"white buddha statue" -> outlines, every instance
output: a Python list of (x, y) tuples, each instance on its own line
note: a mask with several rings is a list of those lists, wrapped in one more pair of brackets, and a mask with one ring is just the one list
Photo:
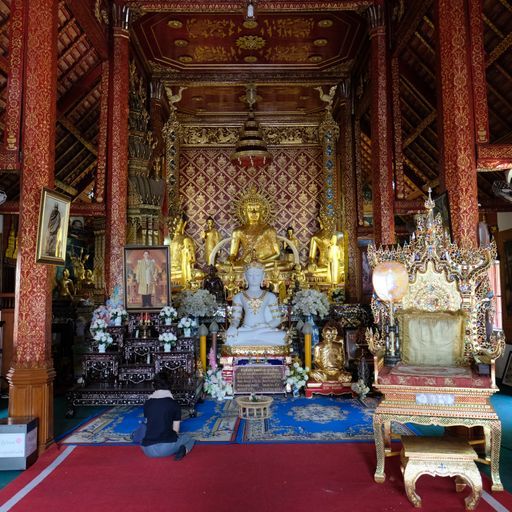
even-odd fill
[[(233, 299), (232, 314), (232, 321), (226, 332), (226, 346), (262, 346), (285, 345), (286, 332), (277, 328), (281, 322), (281, 317), (279, 309), (277, 296), (271, 292), (260, 289), (264, 278), (264, 268), (262, 264), (257, 262), (251, 262), (246, 268), (244, 275), (248, 285), (248, 289), (236, 294)], [(240, 325), (243, 315), (243, 323)]]

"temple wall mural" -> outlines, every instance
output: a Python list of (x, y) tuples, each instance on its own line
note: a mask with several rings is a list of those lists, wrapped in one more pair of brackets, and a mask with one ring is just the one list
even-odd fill
[(233, 199), (253, 184), (271, 200), (273, 208), (272, 224), (280, 235), (284, 236), (287, 227), (292, 226), (299, 241), (301, 261), (306, 263), (309, 240), (318, 227), (316, 217), (319, 211), (319, 199), (322, 188), (321, 147), (279, 148), (272, 151), (273, 159), (272, 163), (262, 170), (250, 171), (233, 166), (229, 158), (231, 152), (227, 148), (211, 149), (183, 149), (180, 158), (180, 200), (188, 219), (187, 232), (196, 242), (197, 260), (200, 265), (204, 262), (204, 245), (201, 239), (201, 234), (208, 216), (213, 217), (218, 230), (223, 238), (228, 237), (238, 224), (232, 205)]

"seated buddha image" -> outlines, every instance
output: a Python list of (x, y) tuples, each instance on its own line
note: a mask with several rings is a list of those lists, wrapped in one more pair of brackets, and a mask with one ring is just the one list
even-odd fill
[(232, 234), (227, 264), (240, 272), (250, 261), (256, 261), (264, 266), (268, 270), (278, 268), (282, 270), (288, 270), (293, 268), (293, 262), (280, 259), (281, 249), (276, 230), (268, 221), (270, 216), (270, 205), (268, 200), (253, 187), (236, 202), (236, 209), (241, 225), (234, 230)]

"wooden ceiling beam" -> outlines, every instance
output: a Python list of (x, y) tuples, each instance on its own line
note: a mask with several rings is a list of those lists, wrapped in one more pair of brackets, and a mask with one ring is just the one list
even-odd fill
[(59, 117), (58, 122), (72, 134), (78, 141), (94, 155), (97, 157), (97, 150), (95, 146), (89, 141), (84, 138), (80, 132), (68, 119), (64, 117)]
[(9, 61), (5, 57), (0, 55), (0, 70), (7, 75), (9, 74), (10, 68)]
[(430, 111), (435, 109), (436, 103), (434, 94), (418, 81), (408, 66), (404, 63), (400, 61), (399, 68), (400, 78), (404, 84), (415, 96), (419, 97), (425, 106)]
[(436, 119), (437, 115), (437, 111), (433, 111), (419, 123), (414, 131), (410, 134), (408, 136), (403, 142), (403, 148), (408, 146), (421, 135), (424, 130)]
[[(101, 217), (105, 216), (105, 203), (71, 203), (70, 216), (76, 216)], [(4, 214), (19, 215), (19, 201), (8, 201), (1, 205), (0, 206), (0, 214)]]
[(80, 172), (78, 176), (74, 178), (71, 184), (73, 186), (75, 186), (79, 184), (79, 182), (97, 166), (97, 159), (96, 159), (87, 166), (84, 170)]
[(62, 96), (57, 105), (57, 117), (60, 117), (64, 115), (74, 106), (85, 97), (85, 95), (90, 93), (93, 88), (99, 81), (101, 77), (101, 64), (100, 64), (93, 68), (83, 77), (79, 80)]
[(106, 33), (95, 17), (89, 2), (85, 2), (82, 0), (67, 0), (67, 4), (71, 12), (85, 33), (100, 57), (102, 61), (108, 59), (108, 43)]
[(396, 31), (395, 43), (395, 47), (393, 51), (393, 56), (398, 56), (408, 45), (412, 36), (417, 29), (422, 19), (432, 4), (432, 0), (414, 0), (406, 3), (407, 9)]
[(90, 55), (94, 53), (95, 49), (91, 46), (84, 54), (80, 56), (72, 66), (67, 69), (65, 73), (61, 75), (60, 80), (61, 81), (69, 80), (74, 83), (76, 80), (66, 78), (73, 73), (76, 73), (79, 75), (77, 79), (79, 81), (81, 78), (81, 76), (89, 72), (81, 70), (79, 74), (75, 71), (82, 65), (82, 63), (88, 59)]
[(486, 59), (486, 68), (493, 64), (496, 60), (512, 46), (512, 31), (507, 36), (503, 38), (500, 42), (489, 54)]
[[(435, 159), (431, 157), (429, 152), (427, 152), (418, 142), (416, 145), (426, 156), (426, 161), (430, 162), (428, 166), (430, 168), (435, 167), (437, 164)], [(431, 144), (425, 137), (420, 135), (420, 139), (429, 147), (431, 153), (438, 154), (438, 149)], [(412, 132), (414, 129), (415, 123), (410, 123), (408, 119), (404, 117), (402, 122), (402, 126), (407, 125), (408, 132)], [(403, 149), (411, 149), (411, 145), (408, 146)], [(425, 161), (425, 158), (421, 158), (422, 161)]]

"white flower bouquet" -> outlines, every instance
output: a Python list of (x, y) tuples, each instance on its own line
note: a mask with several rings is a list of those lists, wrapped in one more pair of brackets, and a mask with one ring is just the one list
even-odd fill
[(168, 344), (175, 345), (177, 338), (172, 332), (165, 332), (160, 334), (158, 339), (165, 344)]
[(178, 312), (180, 316), (191, 315), (189, 316), (199, 317), (212, 316), (217, 310), (217, 304), (215, 296), (208, 291), (203, 289), (201, 289), (194, 291), (186, 290), (181, 293), (179, 299), (179, 305)]
[(93, 322), (98, 319), (104, 320), (106, 322), (107, 326), (111, 319), (111, 308), (108, 307), (104, 305), (100, 305), (93, 311), (92, 320)]
[(232, 385), (228, 383), (223, 379), (222, 374), (222, 369), (218, 367), (214, 369), (210, 368), (207, 372), (205, 376), (204, 386), (204, 390), (214, 398), (218, 400), (222, 400), (228, 396), (233, 396), (233, 390)]
[(181, 318), (178, 323), (178, 327), (184, 329), (190, 329), (194, 325), (194, 321), (189, 317), (187, 316), (185, 316)]
[(291, 366), (286, 368), (285, 373), (285, 382), (287, 389), (298, 391), (303, 387), (305, 387), (306, 383), (309, 378), (308, 373), (309, 371), (309, 367), (301, 367), (298, 362), (294, 362)]
[(292, 302), (293, 306), (293, 313), (306, 316), (312, 315), (316, 315), (323, 319), (329, 312), (329, 302), (327, 296), (323, 293), (319, 291), (311, 289), (299, 290), (295, 295)]
[(171, 306), (167, 305), (160, 310), (159, 314), (159, 318), (164, 321), (169, 319), (173, 320), (177, 318), (177, 313), (176, 309)]
[(120, 317), (122, 321), (126, 321), (128, 317), (128, 314), (126, 310), (121, 306), (116, 306), (110, 310), (110, 315), (112, 320), (114, 320)]
[(94, 316), (90, 326), (90, 331), (94, 338), (98, 333), (103, 333), (107, 331), (108, 323), (102, 318), (96, 318), (95, 320)]
[(111, 345), (113, 343), (113, 339), (111, 335), (108, 332), (104, 331), (97, 331), (93, 338), (98, 344), (99, 345), (101, 344), (107, 346)]

